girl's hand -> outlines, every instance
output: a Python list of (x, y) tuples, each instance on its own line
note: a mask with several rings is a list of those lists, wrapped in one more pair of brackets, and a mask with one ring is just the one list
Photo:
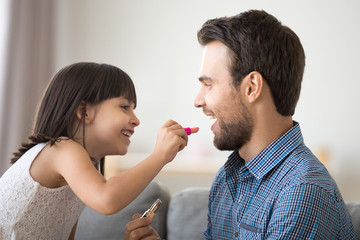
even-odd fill
[(178, 152), (184, 149), (188, 141), (188, 137), (186, 132), (181, 125), (176, 122), (172, 120), (168, 120), (160, 129), (158, 132), (158, 135), (153, 154), (158, 155), (165, 160), (165, 164), (173, 160)]

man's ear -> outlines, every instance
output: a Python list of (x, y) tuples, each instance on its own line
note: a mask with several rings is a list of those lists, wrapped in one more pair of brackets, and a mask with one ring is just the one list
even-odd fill
[(79, 121), (83, 121), (82, 120), (83, 115), (85, 119), (85, 123), (90, 123), (92, 118), (92, 108), (91, 104), (85, 103), (85, 101), (81, 101), (81, 102), (78, 107), (76, 111), (76, 117)]
[(249, 73), (245, 79), (246, 79), (245, 90), (245, 96), (249, 103), (254, 103), (260, 96), (262, 92), (263, 88), (264, 80), (262, 76), (259, 72), (255, 71), (254, 71), (250, 73)]

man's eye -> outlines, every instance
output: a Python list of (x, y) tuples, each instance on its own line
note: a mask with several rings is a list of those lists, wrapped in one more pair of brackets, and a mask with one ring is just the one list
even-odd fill
[(212, 85), (213, 84), (209, 81), (204, 81), (202, 82), (203, 86), (207, 87), (211, 87)]

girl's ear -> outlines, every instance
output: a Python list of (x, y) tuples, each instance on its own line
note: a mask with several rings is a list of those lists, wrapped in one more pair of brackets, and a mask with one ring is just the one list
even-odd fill
[(259, 72), (256, 71), (250, 72), (246, 78), (247, 81), (245, 87), (245, 95), (249, 103), (254, 103), (260, 96), (262, 92), (264, 81), (263, 77), (262, 76)]
[(79, 121), (83, 121), (82, 120), (83, 115), (85, 119), (85, 123), (90, 123), (91, 121), (91, 114), (92, 108), (90, 104), (86, 104), (85, 101), (81, 101), (81, 102), (78, 107), (76, 111), (76, 117)]

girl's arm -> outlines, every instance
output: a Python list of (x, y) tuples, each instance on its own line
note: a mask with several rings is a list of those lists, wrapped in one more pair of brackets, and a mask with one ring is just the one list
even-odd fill
[(55, 151), (49, 156), (56, 156), (55, 164), (55, 169), (65, 180), (79, 198), (87, 205), (93, 209), (103, 214), (112, 214), (122, 209), (135, 199), (153, 179), (166, 163), (172, 161), (176, 154), (186, 146), (188, 138), (186, 133), (180, 125), (173, 121), (167, 121), (159, 131), (155, 147), (153, 153), (147, 158), (132, 168), (117, 175), (107, 180), (94, 168), (87, 153), (82, 146), (72, 141), (61, 141), (50, 148), (50, 152)]

